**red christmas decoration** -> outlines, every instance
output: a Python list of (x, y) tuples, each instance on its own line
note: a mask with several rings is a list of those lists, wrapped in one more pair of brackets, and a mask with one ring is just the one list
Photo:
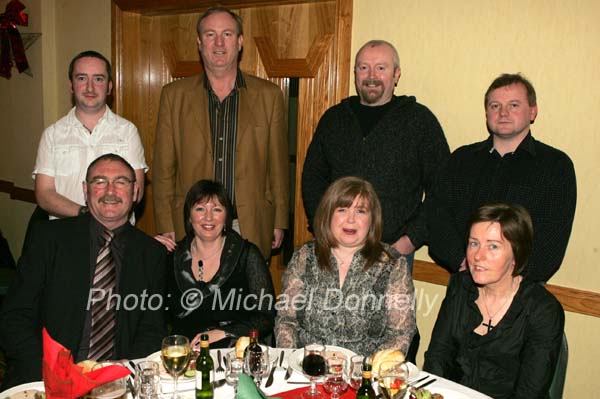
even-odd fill
[(28, 15), (22, 11), (26, 8), (19, 0), (11, 0), (7, 5), (4, 13), (0, 15), (0, 76), (10, 79), (12, 66), (15, 65), (20, 74), (30, 68), (25, 54), (25, 50), (21, 36), (16, 26), (28, 26)]

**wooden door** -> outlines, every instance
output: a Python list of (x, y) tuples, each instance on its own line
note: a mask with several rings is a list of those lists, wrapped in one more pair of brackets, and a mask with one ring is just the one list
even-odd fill
[[(308, 1), (223, 1), (219, 2), (240, 14), (244, 21), (244, 47), (240, 67), (244, 71), (272, 81), (280, 86), (287, 100), (290, 78), (298, 78), (297, 138), (295, 144), (295, 193), (292, 201), (294, 213), (293, 233), (295, 247), (311, 239), (301, 198), (301, 173), (307, 149), (319, 119), (324, 111), (348, 95), (349, 87), (352, 5), (352, 0)], [(196, 44), (196, 22), (202, 10), (218, 3), (211, 1), (174, 0), (169, 2), (154, 0), (113, 0), (112, 49), (115, 74), (114, 108), (116, 112), (135, 123), (139, 130), (145, 150), (147, 163), (152, 166), (154, 137), (161, 89), (167, 82), (201, 72), (200, 59)], [(151, 189), (146, 189), (145, 207), (137, 225), (152, 236), (156, 233), (153, 214)], [(279, 255), (271, 259), (271, 271), (276, 291), (280, 291), (284, 266)], [(152, 168), (147, 178), (152, 185)]]

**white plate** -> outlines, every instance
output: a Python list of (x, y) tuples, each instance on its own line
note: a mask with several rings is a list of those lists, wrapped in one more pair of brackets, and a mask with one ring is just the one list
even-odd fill
[[(302, 365), (302, 361), (304, 356), (304, 348), (299, 348), (294, 351), (289, 355), (288, 359), (288, 363), (292, 368), (295, 371), (302, 375), (303, 375)], [(357, 355), (353, 351), (337, 346), (325, 345), (326, 350), (325, 357), (327, 358), (330, 354), (334, 352), (343, 356), (349, 361), (352, 356)]]
[[(44, 384), (41, 380), (36, 382), (26, 383), (11, 388), (5, 391), (0, 393), (0, 398), (4, 399), (27, 390), (33, 390), (43, 392), (45, 392)], [(33, 399), (34, 398), (33, 393), (30, 397)]]

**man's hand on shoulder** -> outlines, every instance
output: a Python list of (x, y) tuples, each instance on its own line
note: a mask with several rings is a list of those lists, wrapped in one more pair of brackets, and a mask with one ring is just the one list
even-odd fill
[(155, 236), (154, 238), (165, 246), (168, 251), (170, 252), (174, 251), (177, 245), (175, 239), (175, 233), (173, 232), (166, 232), (168, 233), (163, 233)]
[(407, 255), (412, 253), (415, 251), (415, 247), (410, 239), (407, 235), (404, 235), (393, 244), (392, 243), (392, 247), (396, 249), (399, 253), (403, 255)]

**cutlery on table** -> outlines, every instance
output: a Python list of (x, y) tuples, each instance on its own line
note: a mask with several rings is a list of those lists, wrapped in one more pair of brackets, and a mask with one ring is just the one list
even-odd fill
[(126, 378), (126, 382), (127, 386), (131, 393), (132, 397), (136, 396), (135, 395), (134, 385), (135, 375), (136, 366), (134, 362), (130, 360), (126, 361), (128, 362), (129, 366), (125, 365), (125, 360), (122, 360), (121, 363), (124, 367), (126, 367), (131, 370), (131, 371), (130, 375)]
[(427, 375), (415, 381), (410, 381), (409, 379), (409, 386), (414, 386), (419, 383), (429, 378), (431, 376)]
[(275, 360), (274, 364), (269, 374), (266, 382), (265, 385), (266, 388), (270, 387), (273, 383), (274, 377), (274, 373), (276, 369), (277, 360)]
[(222, 386), (226, 383), (226, 379), (225, 378), (221, 378), (223, 379), (220, 379), (213, 381), (213, 386), (214, 388), (218, 388)]
[(282, 368), (285, 353), (284, 350), (282, 350), (280, 356), (279, 363), (279, 367)]
[(289, 379), (293, 372), (293, 370), (291, 366), (292, 365), (288, 365), (288, 367), (286, 373), (284, 377), (284, 381), (285, 380), (287, 381)]
[(434, 378), (414, 388), (417, 389), (421, 389), (437, 381), (437, 380), (438, 379)]
[(221, 351), (217, 349), (218, 366), (216, 370), (215, 371), (215, 378), (222, 377), (224, 376), (225, 372), (224, 368), (222, 366), (222, 358)]
[(287, 384), (295, 384), (310, 385), (310, 381), (287, 381)]

